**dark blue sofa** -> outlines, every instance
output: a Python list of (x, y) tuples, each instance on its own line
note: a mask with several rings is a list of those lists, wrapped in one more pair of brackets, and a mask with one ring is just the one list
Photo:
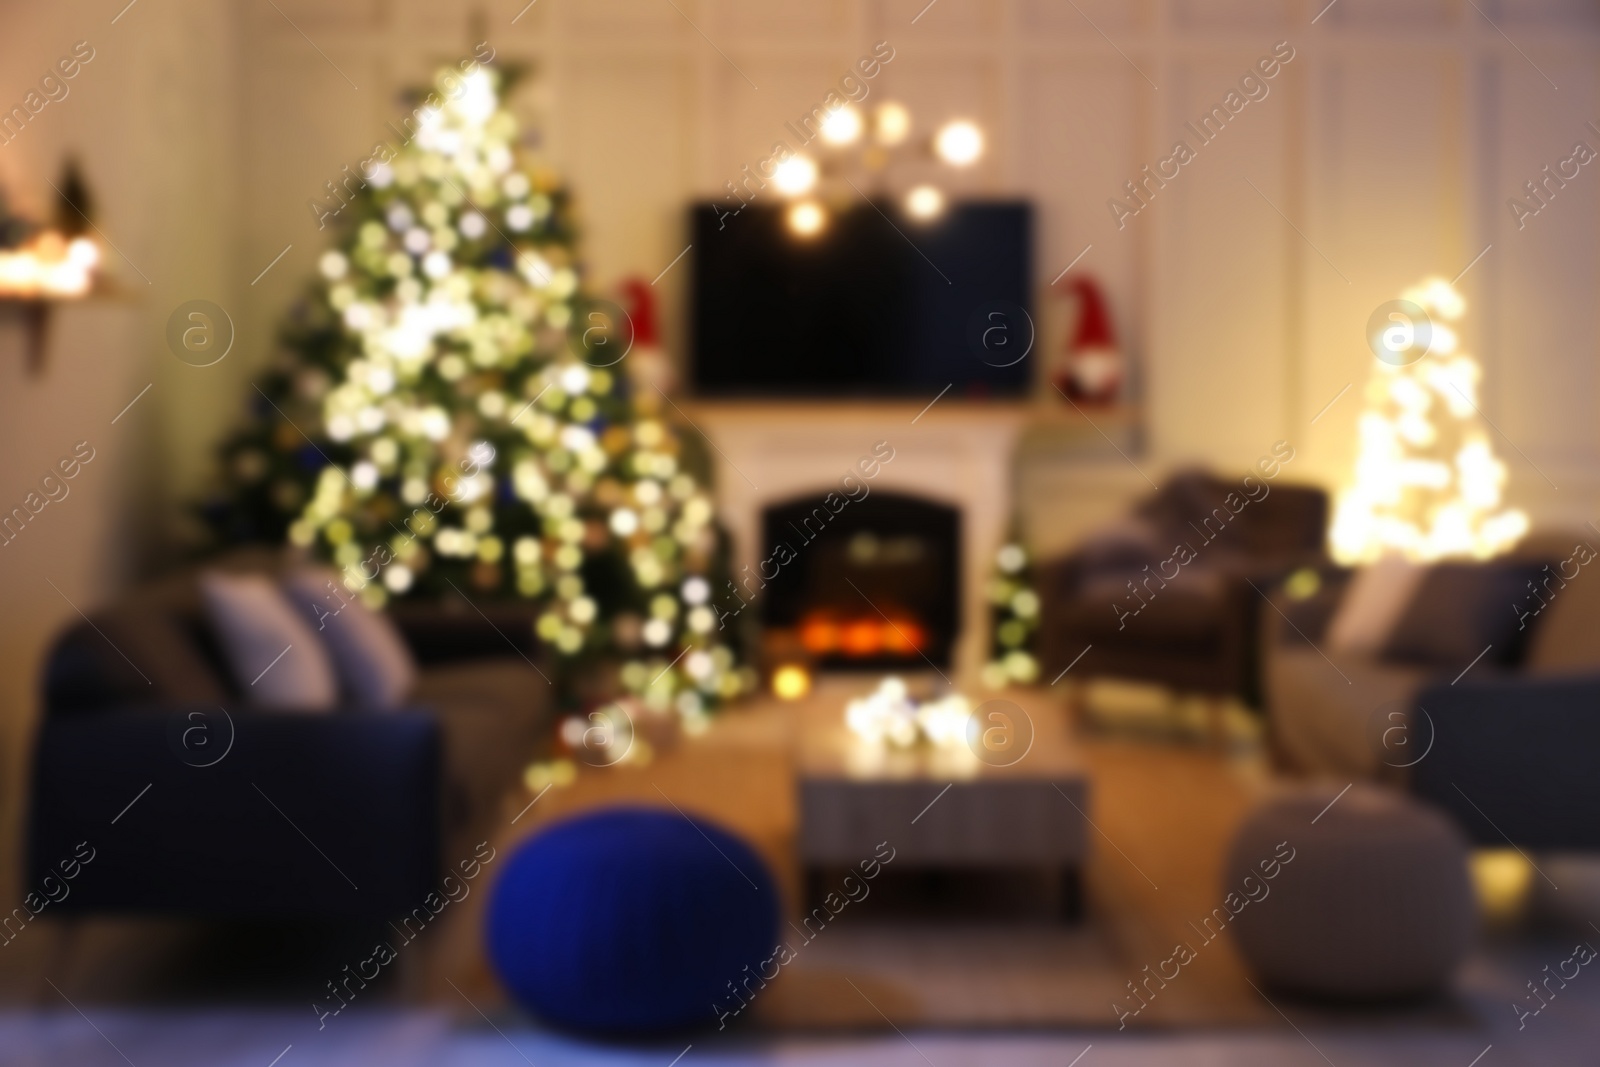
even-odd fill
[[(538, 656), (525, 613), (496, 610), (491, 623), (465, 604), (410, 608), (394, 613), (422, 668), (413, 709), (379, 713), (340, 710), (326, 714), (253, 709), (245, 703), (212, 638), (190, 574), (140, 590), (61, 635), (44, 665), (43, 717), (37, 734), (28, 829), (29, 889), (51, 899), (50, 913), (117, 911), (249, 919), (357, 917), (382, 918), (410, 912), (437, 886), (442, 864), (452, 865), (492, 831), (503, 797), (550, 731), (551, 689), (530, 662)], [(62, 864), (93, 854), (69, 882), (61, 878)]]

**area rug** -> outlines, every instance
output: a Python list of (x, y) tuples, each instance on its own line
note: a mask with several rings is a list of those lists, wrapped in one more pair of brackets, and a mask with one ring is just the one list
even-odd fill
[(1100, 1026), (1114, 1019), (1109, 1006), (1124, 980), (1118, 955), (1097, 927), (1035, 924), (864, 923), (825, 930), (809, 943), (796, 936), (797, 955), (771, 984), (750, 996), (750, 1009), (764, 1024), (779, 1028), (975, 1027)]
[(1092, 923), (1074, 926), (1042, 923), (954, 923), (947, 921), (919, 923), (866, 922), (829, 928), (808, 943), (796, 936), (797, 954), (764, 989), (752, 984), (745, 1011), (763, 1026), (779, 1030), (968, 1029), (1050, 1029), (1163, 1030), (1175, 1027), (1283, 1027), (1286, 1016), (1300, 1024), (1339, 1028), (1407, 1026), (1450, 1030), (1475, 1028), (1479, 1023), (1470, 1007), (1455, 995), (1393, 1008), (1329, 1008), (1275, 996), (1272, 1002), (1224, 968), (1192, 968), (1157, 990), (1137, 1016), (1118, 1013), (1138, 1004), (1126, 983), (1144, 978), (1143, 963), (1125, 959), (1106, 931)]

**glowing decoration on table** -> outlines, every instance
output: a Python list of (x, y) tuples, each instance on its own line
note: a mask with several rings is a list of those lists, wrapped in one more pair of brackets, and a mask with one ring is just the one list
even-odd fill
[(99, 248), (90, 238), (81, 236), (69, 240), (55, 231), (45, 231), (17, 249), (0, 249), (0, 298), (75, 298), (85, 296), (91, 288), (100, 259)]
[(794, 233), (803, 237), (811, 237), (821, 232), (827, 222), (826, 214), (820, 205), (814, 201), (807, 200), (792, 205), (788, 213), (788, 224)]
[(945, 201), (942, 193), (934, 186), (923, 184), (915, 187), (910, 191), (906, 199), (906, 209), (908, 214), (920, 220), (927, 220), (935, 218), (943, 212)]
[(1039, 680), (1040, 667), (1032, 651), (1040, 616), (1040, 599), (1031, 582), (1031, 561), (1027, 551), (1019, 542), (1010, 541), (996, 552), (994, 570), (987, 589), (991, 608), (991, 660), (983, 667), (980, 678), (986, 688), (1001, 689), (1011, 685), (1027, 685)]
[(1370, 563), (1390, 553), (1421, 563), (1451, 558), (1486, 559), (1509, 551), (1529, 528), (1526, 513), (1502, 506), (1507, 467), (1495, 456), (1479, 396), (1480, 368), (1473, 356), (1457, 350), (1457, 335), (1447, 324), (1465, 313), (1465, 301), (1442, 279), (1430, 279), (1380, 308), (1369, 327), (1369, 341), (1377, 358), (1365, 391), (1365, 408), (1358, 421), (1358, 455), (1351, 484), (1338, 495), (1330, 536), (1332, 555), (1343, 564)]
[(810, 692), (812, 683), (811, 673), (804, 667), (796, 664), (786, 664), (778, 667), (773, 673), (771, 683), (773, 694), (782, 700), (791, 701), (802, 699)]
[(846, 725), (868, 745), (910, 748), (924, 742), (940, 748), (957, 748), (965, 745), (967, 727), (972, 709), (968, 700), (957, 693), (936, 700), (919, 703), (911, 698), (905, 682), (895, 675), (884, 679), (872, 694), (848, 702), (845, 715)]
[(982, 133), (974, 123), (966, 120), (957, 120), (946, 124), (936, 134), (934, 145), (936, 152), (941, 159), (954, 166), (969, 166), (982, 155), (984, 145)]
[(607, 767), (627, 760), (635, 751), (636, 732), (632, 716), (621, 702), (612, 701), (589, 711), (585, 716), (569, 716), (561, 722), (559, 736), (576, 760), (592, 767)]
[(854, 143), (861, 137), (864, 125), (860, 112), (847, 104), (827, 113), (823, 121), (820, 132), (824, 142), (835, 145), (846, 145)]
[[(597, 358), (597, 311), (613, 307), (584, 291), (569, 193), (552, 172), (520, 158), (518, 123), (498, 103), (499, 73), (482, 66), (467, 74), (444, 71), (436, 81), (440, 107), (421, 110), (414, 138), (363, 169), (366, 185), (351, 188), (337, 220), (341, 238), (317, 260), (318, 277), (288, 324), (283, 352), (254, 393), (255, 421), (224, 443), (225, 496), (205, 512), (221, 543), (286, 540), (341, 567), (345, 583), (375, 607), (394, 597), (424, 596), (480, 606), (493, 598), (520, 599), (534, 606), (525, 625), (553, 654), (539, 664), (569, 707), (588, 706), (611, 687), (633, 693), (644, 711), (676, 714), (690, 733), (703, 726), (707, 709), (752, 687), (754, 676), (719, 639), (709, 594), (720, 578), (722, 556), (698, 452), (670, 425), (661, 393), (632, 379), (634, 359)], [(609, 756), (622, 748), (596, 721), (578, 719), (573, 750)], [(548, 783), (565, 773), (557, 762), (542, 774)]]

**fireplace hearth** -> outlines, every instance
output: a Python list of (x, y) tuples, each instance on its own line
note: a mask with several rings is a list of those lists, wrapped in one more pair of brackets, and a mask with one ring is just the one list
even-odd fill
[(924, 669), (929, 661), (941, 670), (949, 669), (961, 619), (961, 515), (957, 508), (915, 495), (877, 490), (856, 501), (829, 494), (836, 508), (829, 507), (824, 495), (809, 495), (772, 504), (762, 510), (763, 545), (788, 545), (793, 557), (769, 580), (763, 593), (761, 622), (771, 636), (803, 647), (819, 666), (832, 669)]

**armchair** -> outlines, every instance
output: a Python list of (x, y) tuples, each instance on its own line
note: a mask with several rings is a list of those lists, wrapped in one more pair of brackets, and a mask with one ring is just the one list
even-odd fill
[(1258, 702), (1257, 623), (1262, 606), (1259, 593), (1291, 569), (1321, 560), (1327, 512), (1326, 495), (1319, 489), (1255, 480), (1252, 500), (1237, 482), (1192, 470), (1174, 475), (1165, 487), (1138, 505), (1131, 518), (1091, 537), (1081, 549), (1042, 567), (1040, 652), (1044, 663), (1065, 665), (1084, 653), (1074, 673), (1081, 676), (1109, 676), (1162, 683), (1175, 689)]

